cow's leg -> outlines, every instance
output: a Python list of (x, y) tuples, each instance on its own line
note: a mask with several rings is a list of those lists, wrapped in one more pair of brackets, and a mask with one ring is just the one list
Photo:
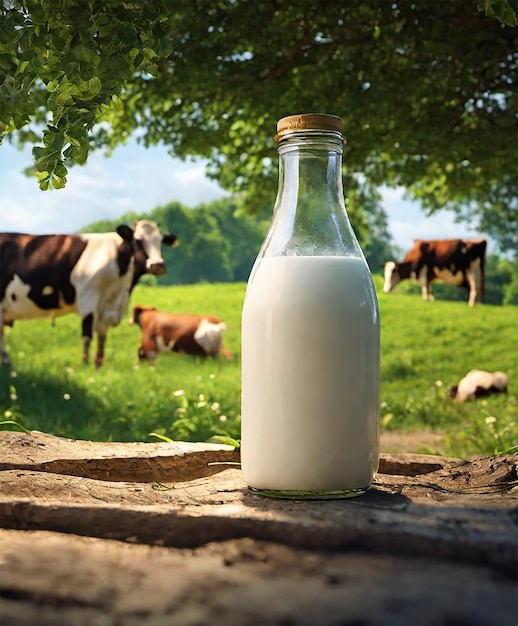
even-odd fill
[(148, 352), (146, 352), (142, 346), (141, 346), (138, 351), (138, 357), (140, 362), (144, 360), (148, 360), (150, 366), (153, 366), (157, 356), (157, 352), (152, 350)]
[(139, 349), (139, 360), (141, 361), (147, 359), (151, 367), (154, 363), (158, 355), (158, 348), (157, 343), (155, 337), (147, 336), (142, 337), (142, 343)]
[(4, 365), (10, 365), (10, 360), (6, 348), (5, 342), (4, 329), (3, 316), (0, 308), (0, 347), (1, 363)]
[(219, 356), (221, 348), (222, 341), (222, 337), (221, 336), (216, 339), (211, 347), (209, 354), (209, 356), (213, 358), (217, 358)]
[(421, 285), (422, 293), (422, 297), (424, 301), (433, 301), (434, 297), (431, 291), (430, 285), (428, 283)]
[(467, 280), (469, 287), (469, 294), (468, 304), (471, 308), (475, 305), (477, 294), (477, 281), (475, 277), (471, 271), (467, 271)]
[(415, 270), (416, 276), (421, 287), (422, 293), (422, 297), (424, 301), (429, 301), (434, 300), (431, 290), (430, 283), (430, 278), (428, 274), (428, 266), (424, 265), (424, 266)]
[(97, 352), (95, 361), (95, 365), (98, 370), (102, 366), (104, 361), (104, 350), (106, 342), (107, 332), (106, 328), (102, 327), (97, 329)]
[(97, 326), (97, 320), (99, 308), (99, 296), (96, 291), (85, 286), (77, 287), (77, 311), (82, 321), (83, 354), (82, 359), (85, 364), (89, 363), (90, 358), (89, 354), (94, 332)]
[(483, 280), (479, 261), (474, 261), (466, 273), (466, 278), (469, 288), (469, 293), (468, 306), (474, 306), (478, 295), (481, 302), (482, 300), (482, 291), (483, 293), (482, 282)]
[(82, 360), (86, 365), (89, 361), (89, 352), (93, 334), (93, 325), (94, 317), (92, 313), (88, 313), (82, 320), (82, 328), (83, 350)]

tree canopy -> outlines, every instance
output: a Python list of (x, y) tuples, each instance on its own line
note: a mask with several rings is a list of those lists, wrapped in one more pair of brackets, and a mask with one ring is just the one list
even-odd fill
[(373, 193), (380, 184), (401, 185), (429, 211), (449, 208), (498, 239), (503, 250), (518, 246), (518, 198), (515, 171), (518, 56), (516, 14), (507, 0), (326, 1), (284, 0), (82, 0), (8, 0), (3, 3), (0, 33), (0, 133), (22, 143), (32, 142), (35, 167), (42, 188), (64, 186), (68, 164), (86, 162), (90, 147), (112, 149), (136, 133), (145, 145), (165, 143), (177, 157), (202, 156), (209, 160), (208, 172), (227, 190), (238, 192), (252, 211), (264, 202), (266, 189), (271, 204), (271, 178), (277, 176), (274, 135), (276, 120), (287, 114), (320, 111), (343, 117), (348, 141), (344, 158), (345, 185), (351, 200)]

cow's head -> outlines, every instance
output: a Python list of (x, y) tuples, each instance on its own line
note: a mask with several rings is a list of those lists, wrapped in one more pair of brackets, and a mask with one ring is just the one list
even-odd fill
[(142, 275), (147, 273), (155, 275), (163, 275), (166, 271), (166, 266), (161, 254), (161, 244), (168, 245), (172, 247), (178, 244), (178, 240), (176, 236), (172, 234), (166, 235), (162, 234), (154, 221), (145, 221), (143, 220), (135, 222), (133, 229), (123, 224), (117, 228), (117, 233), (125, 240), (129, 242), (133, 242), (134, 250), (134, 258), (135, 262), (133, 286)]
[(156, 308), (152, 307), (147, 307), (143, 305), (138, 304), (133, 307), (132, 315), (128, 321), (129, 325), (136, 324), (140, 326), (140, 317), (143, 312), (148, 311), (156, 311)]
[(172, 234), (168, 235), (163, 235), (160, 231), (156, 223), (152, 221), (137, 221), (134, 225), (134, 237), (137, 244), (137, 255), (140, 250), (145, 256), (145, 268), (147, 273), (158, 275), (166, 273), (166, 267), (163, 259), (161, 255), (161, 244), (172, 246), (177, 245), (178, 241), (176, 236)]
[(385, 263), (384, 268), (384, 285), (383, 289), (384, 293), (390, 293), (395, 286), (400, 282), (401, 278), (399, 274), (397, 265), (394, 261), (390, 261)]

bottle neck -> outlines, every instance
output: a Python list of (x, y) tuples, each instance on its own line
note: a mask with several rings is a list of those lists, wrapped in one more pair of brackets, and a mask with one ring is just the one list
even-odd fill
[(341, 134), (333, 131), (305, 131), (292, 132), (281, 139), (278, 150), (279, 156), (279, 184), (272, 225), (265, 243), (265, 254), (274, 256), (281, 255), (308, 256), (358, 256), (362, 254), (346, 213), (343, 194), (342, 173), (343, 138)]
[(343, 139), (337, 133), (307, 132), (298, 132), (282, 140), (278, 148), (279, 158), (279, 182), (278, 195), (276, 204), (295, 203), (298, 212), (302, 218), (302, 213), (314, 211), (316, 202), (320, 206), (324, 203), (328, 206), (339, 206), (343, 204), (342, 172)]

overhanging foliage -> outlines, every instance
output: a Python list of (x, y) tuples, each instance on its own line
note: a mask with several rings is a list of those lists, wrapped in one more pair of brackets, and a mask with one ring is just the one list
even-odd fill
[[(499, 239), (503, 249), (518, 245), (518, 207), (515, 171), (516, 69), (518, 64), (516, 15), (507, 0), (379, 1), (364, 2), (216, 0), (158, 0), (153, 2), (116, 0), (14, 0), (4, 3), (0, 33), (1, 135), (15, 133), (19, 141), (35, 143), (34, 156), (41, 188), (64, 186), (67, 164), (86, 161), (90, 146), (113, 148), (136, 131), (146, 145), (164, 142), (176, 156), (198, 155), (210, 159), (209, 173), (227, 190), (244, 192), (251, 210), (264, 200), (265, 181), (277, 175), (273, 135), (277, 118), (296, 112), (325, 111), (343, 116), (348, 140), (345, 157), (346, 183), (360, 173), (371, 189), (383, 183), (403, 186), (430, 211), (449, 207)], [(42, 136), (38, 135), (32, 122), (45, 124)]]

